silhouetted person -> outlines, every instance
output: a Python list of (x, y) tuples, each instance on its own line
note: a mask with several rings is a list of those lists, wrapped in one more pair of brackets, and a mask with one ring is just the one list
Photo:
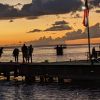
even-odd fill
[(24, 44), (21, 49), (22, 49), (23, 62), (27, 61), (27, 46)]
[(26, 59), (26, 62), (30, 63), (29, 62), (29, 57), (30, 59), (29, 54), (29, 47), (27, 47)]
[(63, 49), (67, 48), (62, 46), (64, 45), (58, 45), (55, 47), (56, 51), (56, 55), (58, 56), (62, 56), (63, 54)]
[(96, 58), (97, 60), (97, 54), (94, 46), (92, 49), (92, 57)]
[(60, 55), (63, 55), (63, 46), (61, 44), (59, 47), (60, 51), (59, 49)]
[(18, 62), (19, 50), (20, 49), (16, 48), (13, 50), (13, 55), (15, 58), (15, 62)]
[(60, 55), (60, 51), (59, 53), (60, 49), (58, 44), (55, 48), (56, 50), (56, 54), (57, 56)]
[(32, 62), (32, 58), (33, 48), (31, 44), (28, 48), (29, 52), (29, 59), (31, 59), (31, 64)]
[(100, 56), (100, 43), (99, 46), (99, 51), (98, 56)]
[(2, 55), (3, 51), (3, 47), (1, 47), (0, 50), (0, 58)]

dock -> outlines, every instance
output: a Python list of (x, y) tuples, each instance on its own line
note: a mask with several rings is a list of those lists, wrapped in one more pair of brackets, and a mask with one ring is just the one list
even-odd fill
[(65, 80), (63, 79), (79, 80), (100, 80), (100, 63), (94, 63), (92, 66), (91, 63), (87, 61), (82, 61), (78, 62), (72, 61), (74, 62), (49, 62), (33, 63), (22, 63), (6, 62), (0, 62), (0, 75), (6, 78), (7, 81), (10, 81), (10, 77), (13, 76), (15, 78), (20, 77), (18, 76), (25, 77), (25, 82), (34, 82), (36, 81), (36, 77), (39, 77), (41, 83), (42, 82), (53, 82), (55, 78), (55, 76), (58, 80), (58, 82), (62, 82)]

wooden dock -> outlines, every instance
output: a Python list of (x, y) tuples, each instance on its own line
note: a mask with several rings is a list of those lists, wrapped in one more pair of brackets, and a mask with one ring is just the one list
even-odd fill
[[(77, 60), (77, 62), (73, 61), (74, 62), (56, 62), (48, 63), (50, 62), (34, 63), (22, 63), (6, 62), (1, 62), (0, 65), (0, 74), (5, 77), (8, 81), (10, 80), (10, 76), (13, 76), (15, 78), (19, 76), (24, 77), (25, 77), (25, 81), (28, 82), (35, 82), (35, 78), (38, 76), (40, 78), (40, 82), (48, 82), (46, 81), (50, 82), (54, 81), (54, 77), (58, 78), (59, 83), (64, 81), (64, 79), (81, 80), (100, 80), (100, 63), (95, 63), (92, 65), (87, 61), (82, 61), (78, 62)], [(11, 74), (12, 73), (14, 74)]]

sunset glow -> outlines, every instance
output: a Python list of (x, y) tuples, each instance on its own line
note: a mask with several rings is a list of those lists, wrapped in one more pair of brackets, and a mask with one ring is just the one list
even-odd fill
[[(28, 41), (36, 40), (44, 36), (47, 37), (51, 36), (54, 39), (58, 37), (62, 37), (69, 32), (78, 31), (76, 30), (81, 29), (84, 33), (85, 28), (82, 24), (83, 18), (83, 11), (77, 11), (75, 15), (74, 13), (72, 16), (71, 13), (59, 14), (46, 15), (40, 16), (35, 19), (20, 18), (14, 19), (6, 19), (8, 20), (2, 19), (0, 21), (0, 45), (10, 44), (14, 44), (21, 43)], [(63, 21), (63, 20), (68, 23), (68, 27), (69, 25), (72, 29), (71, 30), (55, 31), (43, 31), (46, 30), (48, 28), (52, 27), (53, 24), (58, 21)], [(90, 11), (90, 27), (98, 23), (100, 23), (100, 14), (95, 12), (96, 10), (100, 10), (100, 8), (95, 8)], [(15, 0), (12, 2), (11, 2), (12, 0), (7, 0), (3, 1), (5, 0), (0, 0), (0, 3), (6, 4), (7, 3), (11, 5), (12, 5), (16, 4), (20, 2), (20, 3), (25, 4), (31, 3), (31, 0), (30, 1), (28, 0)], [(40, 32), (33, 32), (29, 33), (27, 32), (31, 31), (35, 29), (43, 30)], [(79, 17), (76, 16), (76, 14), (77, 14)]]

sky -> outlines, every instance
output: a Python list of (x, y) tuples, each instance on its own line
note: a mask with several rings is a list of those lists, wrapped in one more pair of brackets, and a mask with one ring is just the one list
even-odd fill
[[(80, 1), (78, 0), (72, 0), (68, 1), (64, 0), (51, 0), (51, 2), (48, 2), (48, 0), (42, 0), (42, 2), (39, 0), (33, 0), (33, 4), (34, 5), (29, 4), (32, 2), (31, 0), (0, 0), (1, 5), (0, 6), (1, 9), (0, 10), (1, 11), (0, 16), (0, 45), (16, 44), (23, 43), (27, 41), (31, 41), (40, 39), (42, 37), (50, 37), (50, 36), (54, 39), (59, 37), (60, 38), (65, 37), (63, 36), (69, 35), (70, 32), (77, 32), (77, 30), (81, 29), (84, 34), (85, 28), (82, 23), (83, 19), (83, 11), (79, 11), (82, 7), (82, 5)], [(98, 7), (98, 4), (99, 0), (97, 0), (97, 2), (94, 2), (93, 5), (96, 8), (91, 9), (89, 19), (90, 17), (90, 27), (94, 26), (98, 23), (100, 23), (100, 7)], [(59, 8), (59, 4), (63, 5)], [(66, 6), (67, 1), (69, 4)], [(73, 8), (71, 7), (69, 6), (73, 6)], [(4, 5), (7, 4), (9, 5)], [(14, 5), (13, 7), (11, 6)], [(4, 9), (2, 8), (5, 7)], [(21, 5), (21, 9), (20, 7)], [(2, 12), (3, 10), (3, 14)], [(5, 9), (7, 10), (4, 10)], [(73, 35), (74, 37), (74, 34)]]

